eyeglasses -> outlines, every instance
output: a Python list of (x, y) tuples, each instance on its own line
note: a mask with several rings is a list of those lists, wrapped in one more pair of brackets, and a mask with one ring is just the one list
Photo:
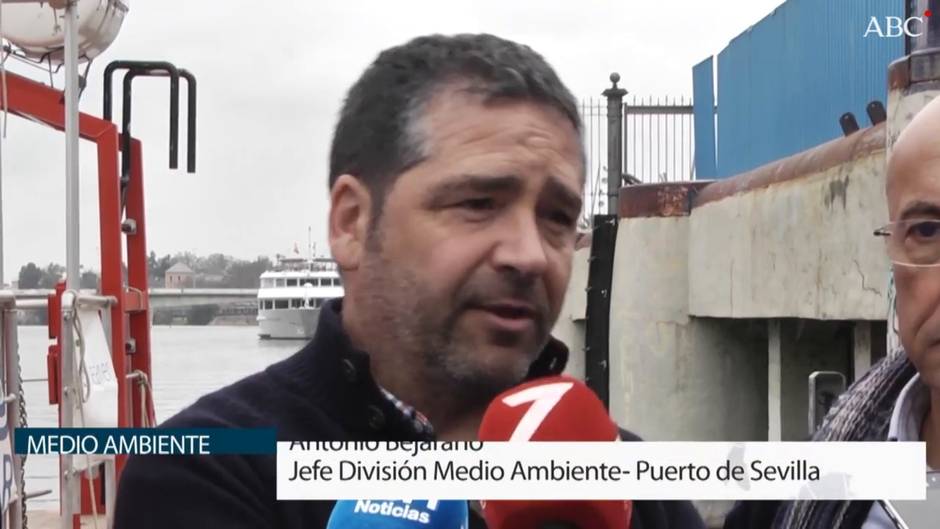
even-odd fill
[(875, 236), (885, 237), (888, 256), (893, 263), (904, 266), (921, 267), (929, 267), (940, 266), (940, 220), (934, 219), (910, 219), (890, 223), (874, 231)]

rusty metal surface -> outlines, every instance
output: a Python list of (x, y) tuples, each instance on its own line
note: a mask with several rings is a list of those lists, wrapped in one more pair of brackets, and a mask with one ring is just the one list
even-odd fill
[(891, 63), (888, 69), (888, 84), (889, 90), (905, 90), (915, 83), (940, 80), (940, 50), (935, 49), (921, 51), (901, 58)]
[(888, 84), (889, 90), (903, 89), (908, 87), (910, 84), (910, 78), (909, 57), (905, 56), (891, 63), (888, 68)]
[(693, 208), (734, 195), (817, 174), (830, 168), (885, 150), (885, 124), (881, 123), (875, 126), (864, 129), (849, 136), (833, 140), (813, 148), (727, 179), (717, 181), (710, 185), (694, 198)]
[(677, 182), (653, 184), (644, 184), (624, 187), (620, 189), (619, 202), (619, 218), (656, 217), (679, 217), (689, 215), (694, 196), (713, 182), (709, 181), (697, 181), (695, 182)]

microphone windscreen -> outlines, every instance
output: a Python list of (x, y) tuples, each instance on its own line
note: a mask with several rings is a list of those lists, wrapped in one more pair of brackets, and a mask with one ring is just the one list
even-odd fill
[[(597, 395), (581, 381), (567, 376), (557, 376), (538, 379), (513, 388), (497, 396), (488, 407), (482, 420), (478, 437), (482, 441), (619, 441), (619, 430)], [(552, 527), (571, 529), (627, 529), (630, 525), (633, 502), (604, 500), (536, 501), (499, 500), (482, 502), (484, 514), (489, 529), (546, 529)]]
[(632, 502), (615, 500), (575, 500), (553, 501), (546, 500), (512, 501), (497, 501), (485, 502), (483, 513), (488, 529), (546, 529), (553, 527), (568, 529), (629, 529), (632, 512)]
[(326, 528), (329, 529), (469, 529), (467, 501), (379, 500), (338, 500), (335, 505)]
[(579, 380), (565, 376), (554, 376), (535, 380), (510, 389), (495, 398), (485, 412), (479, 431), (479, 441), (614, 441), (619, 439), (619, 432), (616, 425), (610, 418), (603, 404), (593, 391)]

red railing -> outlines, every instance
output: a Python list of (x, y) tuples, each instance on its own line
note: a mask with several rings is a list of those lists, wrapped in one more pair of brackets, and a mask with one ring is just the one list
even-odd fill
[[(119, 133), (114, 123), (82, 112), (79, 117), (80, 138), (93, 142), (97, 145), (101, 274), (100, 294), (117, 300), (110, 308), (110, 338), (112, 358), (118, 386), (118, 427), (139, 427), (153, 424), (153, 402), (145, 402), (142, 410), (139, 392), (133, 390), (135, 382), (128, 379), (128, 375), (139, 371), (151, 380), (150, 323), (144, 205), (142, 150), (141, 142), (135, 139), (131, 143), (131, 178), (127, 188), (125, 209), (122, 213), (119, 165)], [(65, 126), (64, 97), (63, 92), (7, 71), (5, 87), (9, 112), (63, 131)], [(49, 337), (57, 342), (50, 346), (47, 357), (50, 404), (60, 404), (61, 298), (64, 288), (56, 288), (55, 299), (49, 299)], [(82, 512), (91, 513), (87, 479), (82, 482)], [(127, 456), (116, 456), (116, 470), (119, 477)], [(122, 236), (127, 238), (127, 281), (123, 275), (125, 243)], [(79, 527), (76, 515), (75, 528)]]

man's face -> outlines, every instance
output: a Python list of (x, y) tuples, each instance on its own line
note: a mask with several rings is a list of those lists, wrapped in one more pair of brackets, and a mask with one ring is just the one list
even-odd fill
[[(927, 267), (923, 268), (895, 265), (894, 270), (897, 292), (897, 306), (900, 338), (911, 361), (915, 365), (927, 384), (935, 388), (940, 387), (940, 267)], [(931, 134), (922, 127), (916, 133), (902, 138), (889, 166), (888, 204), (891, 221), (910, 219), (940, 219), (940, 142), (935, 141), (940, 131)], [(909, 235), (910, 244), (924, 244), (925, 237), (917, 232)]]
[(524, 102), (483, 103), (480, 97), (448, 89), (430, 101), (419, 124), (427, 155), (424, 161), (399, 176), (386, 195), (381, 215), (370, 238), (360, 271), (362, 290), (373, 312), (378, 311), (391, 347), (406, 348), (423, 359), (424, 368), (434, 371), (438, 379), (454, 383), (454, 389), (487, 398), (521, 380), (545, 343), (558, 316), (570, 274), (583, 177), (579, 136), (563, 114), (539, 104)]

